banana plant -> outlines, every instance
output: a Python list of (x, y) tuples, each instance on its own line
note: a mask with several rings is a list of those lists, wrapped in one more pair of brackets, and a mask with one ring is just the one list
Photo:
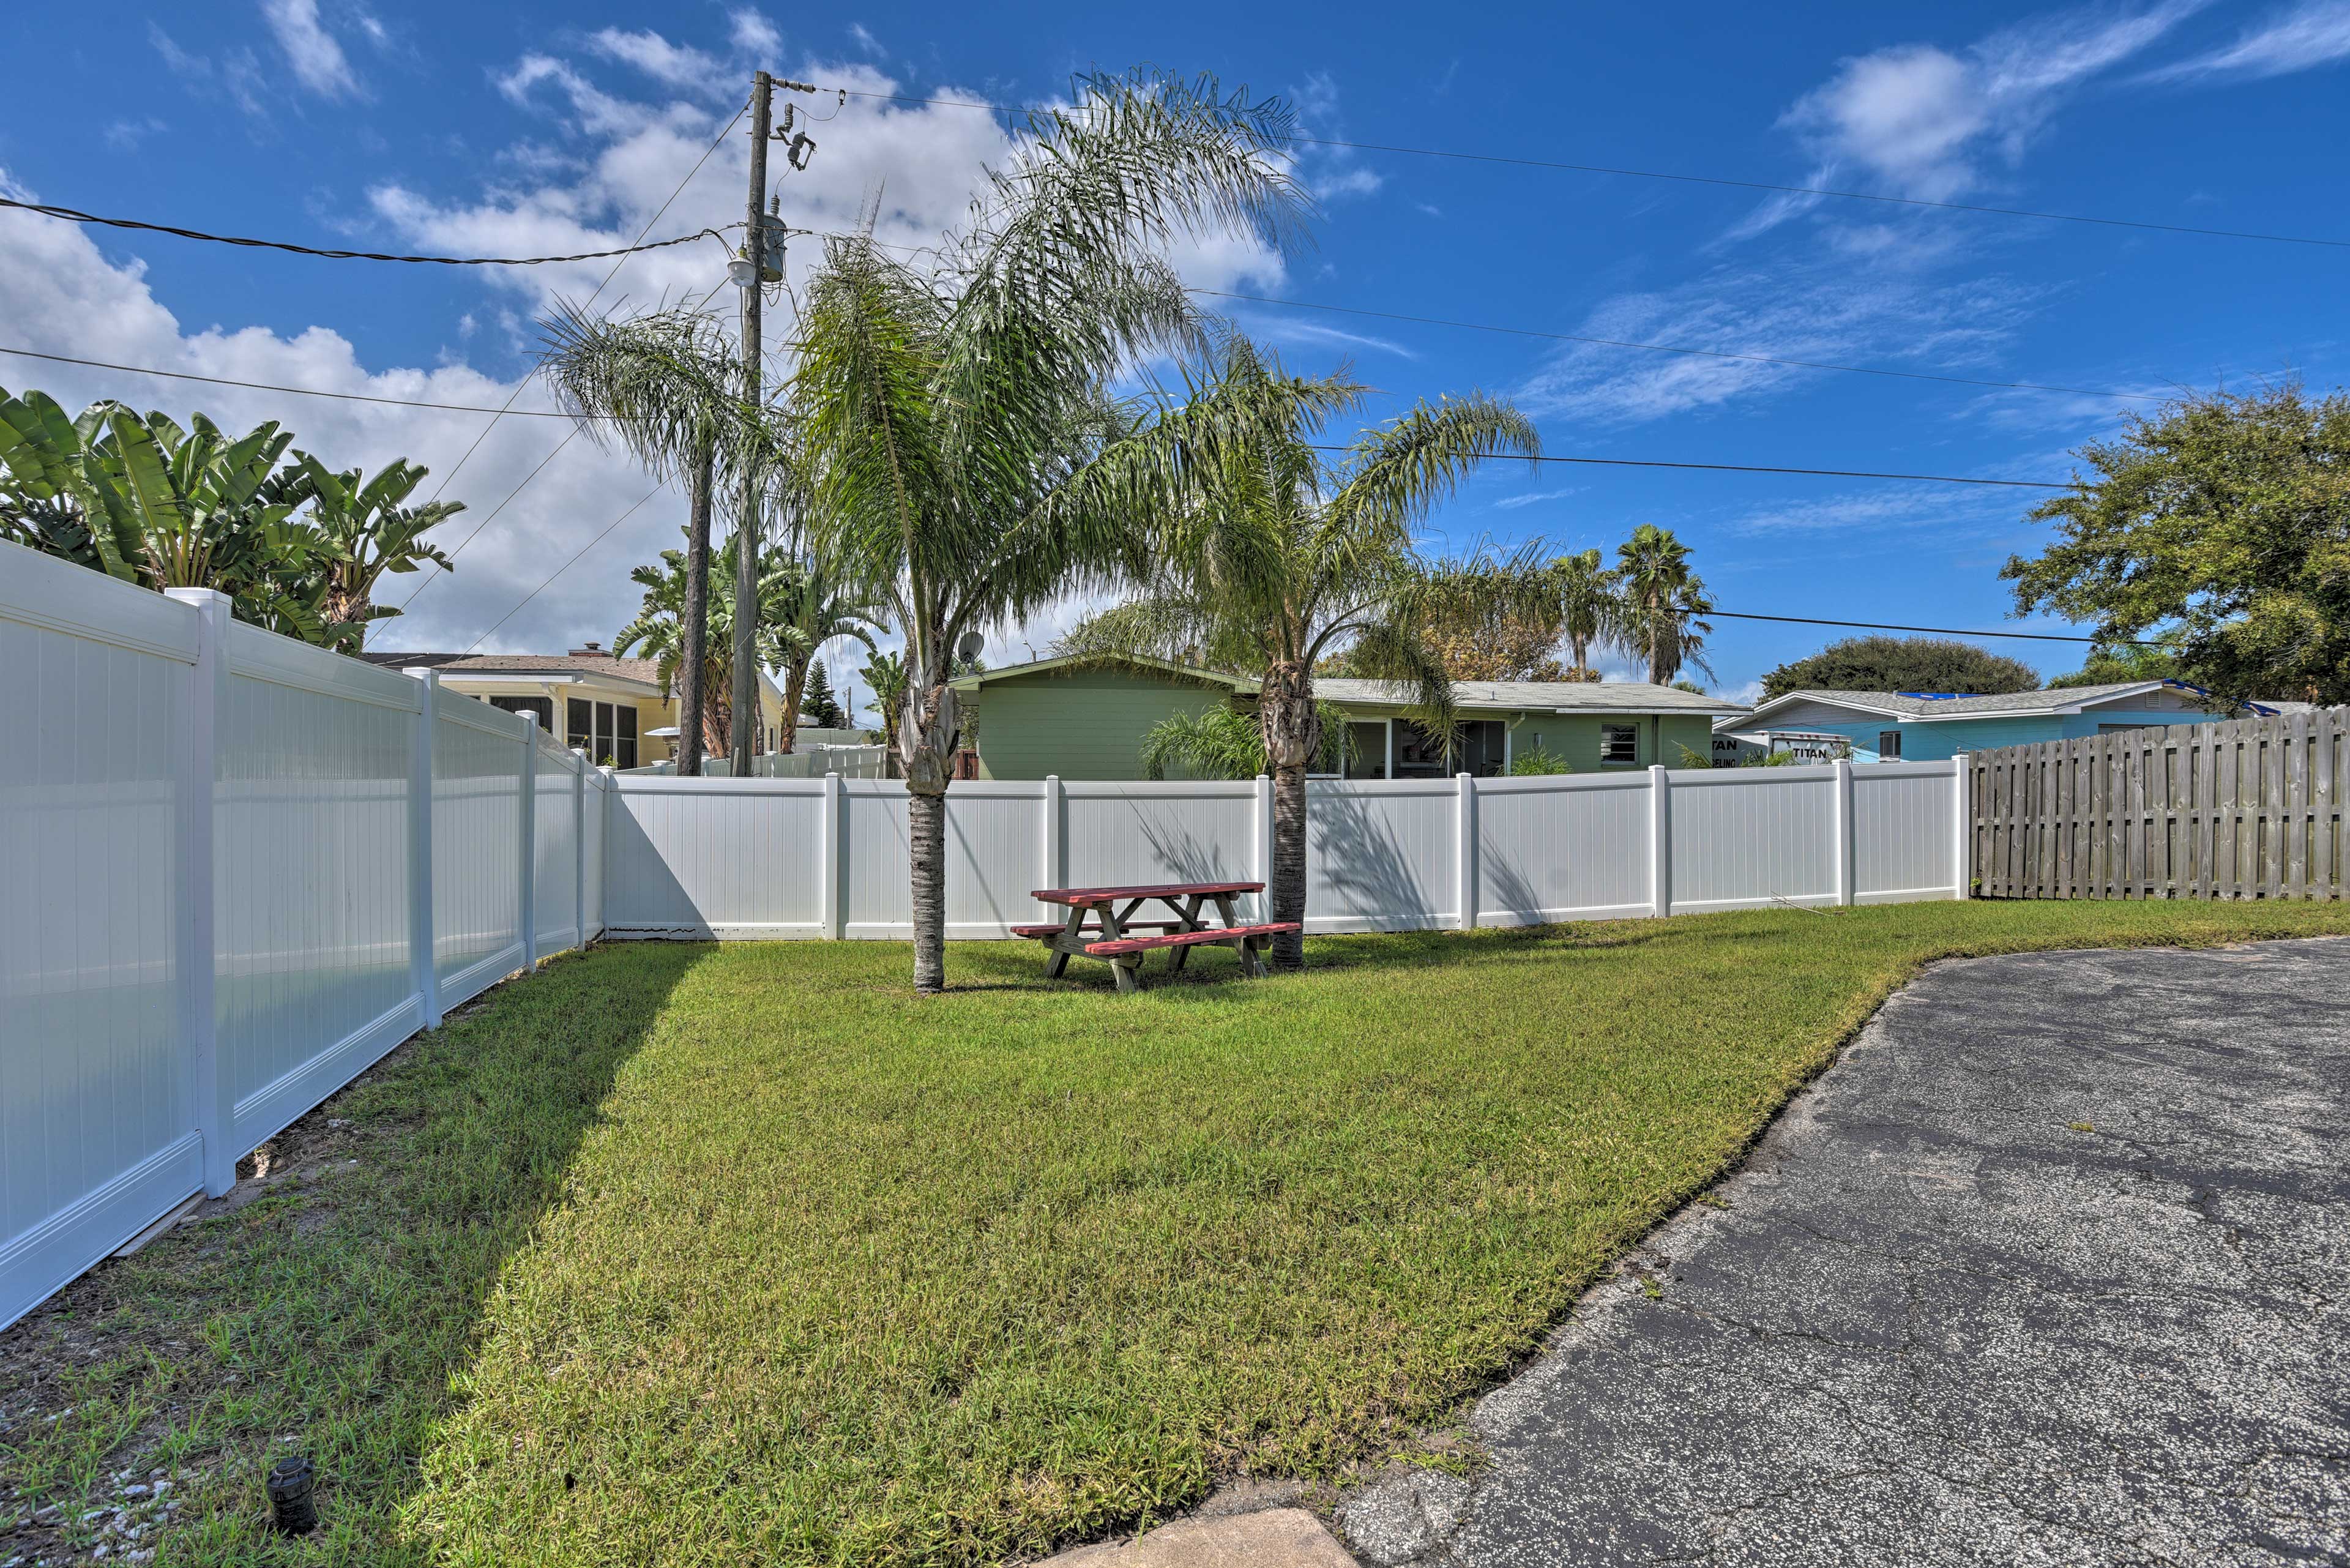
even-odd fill
[(398, 458), (365, 480), (359, 468), (336, 472), (308, 452), (294, 453), (312, 507), (307, 515), (323, 541), (322, 568), (325, 587), (321, 609), (328, 639), (346, 652), (359, 652), (370, 622), (399, 615), (399, 609), (373, 603), (372, 591), (383, 575), (414, 573), (426, 562), (453, 571), (450, 558), (423, 537), (432, 529), (465, 509), (463, 503), (439, 500), (412, 509), (403, 504), (429, 472), (426, 467)]

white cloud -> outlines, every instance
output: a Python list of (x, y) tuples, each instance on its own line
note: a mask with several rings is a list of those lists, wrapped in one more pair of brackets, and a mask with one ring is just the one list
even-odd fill
[(299, 81), (313, 92), (328, 99), (362, 96), (362, 88), (341, 47), (321, 22), (317, 0), (261, 0), (261, 11)]
[(217, 63), (210, 57), (182, 49), (158, 24), (149, 23), (149, 39), (172, 74), (191, 91), (217, 82), (239, 109), (258, 121), (268, 119), (264, 76), (256, 57), (250, 49), (240, 47), (224, 51)]
[[(1825, 186), (1856, 170), (1898, 194), (1931, 201), (1950, 200), (1986, 182), (1990, 159), (2012, 167), (2070, 92), (2150, 47), (2210, 0), (2168, 0), (2137, 11), (2079, 8), (2004, 28), (1957, 52), (1926, 43), (1895, 45), (1843, 61), (1833, 77), (1795, 101), (1778, 123), (1797, 137), (1817, 165), (1803, 183)], [(1752, 234), (1810, 208), (1819, 198), (1788, 194), (1769, 198), (1733, 232), (1733, 238)]]
[[(1383, 176), (1356, 161), (1356, 153), (1348, 147), (1320, 145), (1309, 139), (1300, 146), (1295, 162), (1298, 176), (1315, 198), (1326, 202), (1371, 196), (1383, 188)], [(1315, 72), (1307, 77), (1304, 85), (1290, 91), (1300, 135), (1305, 137), (1344, 140), (1344, 126), (1338, 112), (1338, 88), (1327, 72)]]
[(1519, 402), (1536, 415), (1566, 415), (1604, 423), (1632, 423), (1724, 406), (1737, 400), (1783, 391), (1825, 373), (1766, 359), (1910, 366), (1943, 370), (1989, 365), (2041, 302), (2042, 295), (1995, 276), (1939, 283), (1929, 275), (1930, 254), (1857, 269), (1837, 254), (1745, 267), (1721, 267), (1674, 289), (1617, 296), (1596, 307), (1577, 328), (1581, 336), (1703, 349), (1742, 358), (1672, 355), (1584, 344), (1560, 349), (1518, 390)]
[(1579, 493), (1583, 487), (1576, 486), (1508, 496), (1495, 500), (1492, 504), (1498, 509), (1512, 510), (1552, 500), (1561, 499)]
[(745, 8), (732, 12), (730, 18), (730, 40), (734, 49), (740, 54), (765, 58), (775, 56), (782, 47), (783, 38), (778, 29), (758, 11)]
[(665, 85), (697, 91), (722, 90), (732, 86), (721, 78), (721, 62), (699, 48), (674, 44), (652, 29), (631, 32), (608, 26), (590, 36), (588, 47), (600, 57), (630, 66)]
[(2234, 44), (2147, 74), (2149, 81), (2218, 76), (2244, 78), (2261, 78), (2293, 73), (2350, 58), (2350, 0), (2309, 0), (2303, 5), (2274, 14), (2259, 26), (2244, 32)]
[(862, 23), (852, 23), (848, 29), (849, 36), (858, 46), (869, 55), (879, 57), (886, 53), (877, 37)]

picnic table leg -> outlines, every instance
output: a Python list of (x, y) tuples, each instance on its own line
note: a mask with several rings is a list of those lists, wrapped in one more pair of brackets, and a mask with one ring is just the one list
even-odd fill
[[(1266, 971), (1261, 960), (1259, 945), (1261, 939), (1248, 938), (1233, 942), (1244, 975), (1253, 978), (1266, 978)], [(1224, 925), (1228, 928), (1237, 925), (1231, 895), (1221, 895), (1216, 899)]]
[[(1139, 971), (1142, 954), (1136, 953), (1111, 960), (1114, 977), (1119, 994), (1133, 993), (1140, 989)], [(1101, 905), (1098, 911), (1103, 928), (1102, 940), (1119, 940), (1125, 937), (1125, 920), (1131, 918), (1143, 900), (1136, 899), (1129, 903), (1122, 917), (1108, 902)]]
[[(1202, 896), (1194, 894), (1180, 904), (1171, 899), (1168, 901), (1181, 921), (1180, 930), (1188, 932), (1202, 929), (1202, 924), (1198, 919)], [(1171, 970), (1176, 972), (1183, 971), (1191, 949), (1186, 947), (1174, 949), (1171, 957)]]
[[(1063, 936), (1073, 940), (1080, 932), (1086, 913), (1082, 907), (1071, 906), (1063, 930)], [(1069, 954), (1065, 949), (1056, 949), (1052, 954), (1046, 971), (1046, 979), (1058, 979), (1066, 971)]]

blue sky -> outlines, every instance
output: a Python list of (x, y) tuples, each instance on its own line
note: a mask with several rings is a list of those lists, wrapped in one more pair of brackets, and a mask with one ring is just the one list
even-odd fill
[[(1313, 136), (2270, 233), (2348, 239), (2340, 151), (2350, 140), (2350, 0), (2024, 8), (1858, 6), (1642, 8), (863, 6), (807, 26), (794, 13), (728, 4), (466, 6), (265, 0), (88, 14), (40, 7), (13, 24), (11, 91), (0, 108), (0, 191), (92, 211), (350, 248), (531, 254), (609, 247), (636, 234), (738, 107), (753, 66), (859, 92), (1034, 100), (1065, 90), (1071, 72), (1149, 63), (1290, 98)], [(1700, 184), (1315, 146), (1297, 166), (1324, 205), (1311, 250), (1279, 257), (1237, 244), (1195, 246), (1179, 259), (1195, 286), (1372, 310), (1748, 354), (2085, 389), (2036, 393), (1703, 359), (1248, 304), (1224, 306), (1301, 369), (1351, 366), (1380, 392), (1373, 414), (1471, 386), (1515, 396), (1559, 454), (2063, 479), (2072, 450), (2172, 389), (2299, 376), (2319, 389), (2344, 382), (2350, 251), (1762, 193)], [(0, 342), (8, 347), (329, 390), (499, 405), (523, 379), (538, 310), (596, 287), (608, 263), (503, 272), (332, 263), (80, 227), (0, 213)], [(1725, 608), (1965, 627), (2069, 629), (2010, 622), (1997, 566), (2035, 539), (2026, 493), (1896, 483), (1601, 468), (1495, 466), (1435, 519), (1436, 547), (1538, 536), (1565, 547), (1613, 544), (1644, 520), (1678, 530)], [(541, 418), (485, 421), (82, 370), (0, 356), (0, 385), (286, 424), (338, 465), (415, 456), (471, 508), (455, 537), (507, 503), (379, 645), (527, 651), (611, 636), (635, 607), (626, 569), (675, 539), (683, 506), (664, 491), (551, 584), (546, 576), (650, 487), (625, 461)], [(782, 186), (787, 217), (840, 229), (879, 189), (883, 238), (920, 241), (957, 218), (1005, 130), (983, 112), (826, 96), (816, 159)], [(1718, 688), (1731, 693), (1837, 633), (1723, 620), (1711, 645)], [(722, 274), (708, 243), (632, 259), (603, 297), (636, 305), (702, 294)], [(733, 137), (653, 226), (663, 235), (741, 216), (744, 138)], [(1058, 620), (999, 635), (997, 662), (1048, 643)], [(2009, 644), (2051, 673), (2073, 667), (2076, 649)]]

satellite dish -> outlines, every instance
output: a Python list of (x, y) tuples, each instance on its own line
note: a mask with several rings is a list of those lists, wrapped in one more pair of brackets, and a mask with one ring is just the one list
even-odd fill
[(982, 634), (974, 630), (966, 632), (957, 643), (957, 656), (966, 661), (976, 659), (983, 649), (984, 640)]

